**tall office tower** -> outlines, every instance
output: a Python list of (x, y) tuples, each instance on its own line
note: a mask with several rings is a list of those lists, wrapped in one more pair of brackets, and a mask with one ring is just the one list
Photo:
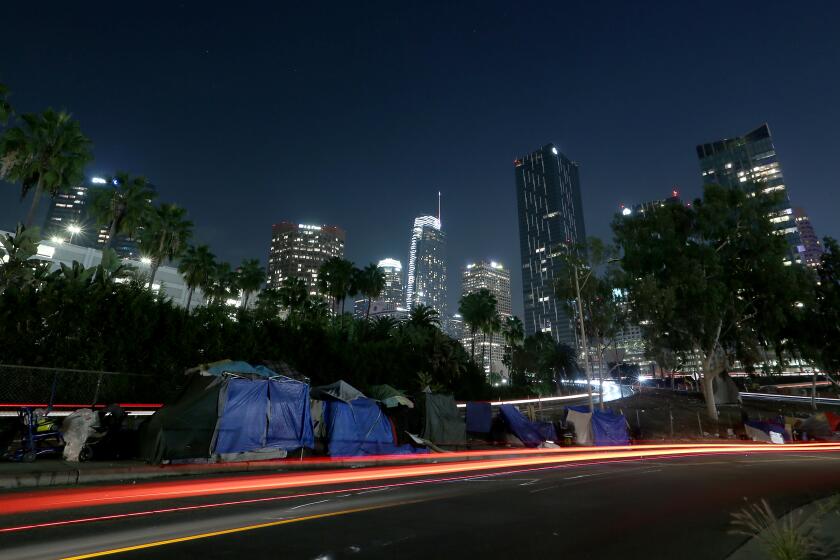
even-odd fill
[(820, 241), (815, 232), (812, 224), (809, 218), (802, 208), (796, 208), (794, 211), (795, 223), (799, 233), (804, 251), (801, 253), (803, 262), (808, 266), (815, 267), (819, 265), (824, 251)]
[(789, 262), (802, 262), (801, 253), (805, 251), (794, 218), (780, 163), (777, 156), (768, 125), (764, 124), (743, 136), (719, 140), (715, 142), (698, 145), (696, 149), (699, 160), (704, 183), (747, 189), (750, 192), (777, 193), (781, 200), (770, 218), (775, 226), (777, 233), (784, 236), (789, 246)]
[(409, 258), (406, 293), (406, 306), (409, 310), (418, 305), (426, 305), (434, 309), (439, 313), (442, 322), (447, 319), (447, 294), (446, 243), (445, 235), (441, 228), (441, 222), (439, 218), (434, 216), (419, 216), (414, 221), (409, 254)]
[[(116, 183), (99, 177), (93, 177), (80, 185), (55, 196), (51, 201), (44, 227), (43, 237), (89, 248), (102, 249), (108, 239), (109, 229), (108, 225), (98, 225), (91, 212), (92, 199), (97, 191), (116, 187)], [(140, 254), (138, 238), (121, 234), (116, 236), (111, 246), (121, 258), (140, 259)]]
[[(405, 315), (405, 295), (402, 271), (402, 263), (398, 260), (391, 258), (387, 258), (379, 261), (377, 265), (384, 275), (385, 281), (385, 286), (380, 296), (370, 302), (370, 317), (385, 316), (390, 316), (394, 318), (400, 318)], [(359, 295), (354, 303), (354, 315), (360, 318), (366, 316), (367, 312), (368, 300)]]
[(297, 224), (281, 222), (272, 226), (272, 239), (270, 249), (268, 268), (268, 285), (273, 288), (279, 288), (284, 280), (288, 278), (302, 279), (306, 285), (310, 295), (322, 295), (317, 285), (318, 271), (322, 264), (332, 257), (343, 257), (345, 244), (345, 232), (337, 226)]
[(554, 284), (558, 278), (569, 273), (561, 257), (575, 245), (584, 243), (586, 239), (583, 216), (578, 164), (570, 160), (551, 143), (514, 162), (515, 167), (524, 306), (524, 324), (526, 336), (541, 332), (550, 333), (555, 340), (577, 348), (576, 329), (563, 304), (555, 298)]
[(85, 242), (90, 235), (84, 235), (85, 226), (88, 219), (88, 194), (89, 186), (85, 183), (65, 192), (60, 193), (51, 199), (42, 233), (43, 238), (55, 241), (70, 242), (77, 245), (86, 246), (95, 246)]
[[(497, 300), (497, 310), (503, 322), (512, 315), (510, 272), (497, 262), (491, 261), (483, 261), (476, 263), (469, 264), (463, 269), (462, 280), (462, 295), (466, 295), (486, 288)], [(501, 333), (494, 334), (487, 336), (477, 333), (475, 342), (476, 358), (483, 357), (483, 368), (486, 373), (501, 373), (507, 378), (507, 368), (503, 365), (502, 360), (504, 355), (505, 341)], [(461, 340), (468, 352), (472, 352), (472, 334), (465, 328)]]

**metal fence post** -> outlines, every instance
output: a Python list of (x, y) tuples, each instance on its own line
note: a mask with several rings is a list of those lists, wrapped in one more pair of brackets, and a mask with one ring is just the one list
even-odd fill
[(97, 403), (101, 384), (104, 373), (103, 372), (99, 372), (95, 389), (93, 401), (91, 404), (91, 408), (94, 408)]

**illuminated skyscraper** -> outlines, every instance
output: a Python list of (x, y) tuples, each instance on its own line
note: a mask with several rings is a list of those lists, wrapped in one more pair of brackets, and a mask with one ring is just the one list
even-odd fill
[(775, 226), (777, 233), (784, 236), (790, 248), (790, 261), (795, 262), (802, 262), (803, 245), (794, 218), (780, 163), (778, 159), (768, 125), (764, 124), (743, 136), (725, 139), (696, 146), (704, 183), (746, 189), (752, 192), (777, 193), (781, 200), (770, 218)]
[(795, 223), (800, 235), (801, 241), (804, 251), (801, 253), (803, 262), (808, 266), (815, 267), (819, 265), (824, 251), (820, 241), (815, 232), (812, 224), (808, 216), (802, 208), (794, 209)]
[(281, 222), (272, 226), (272, 238), (268, 266), (268, 286), (278, 289), (286, 278), (298, 278), (305, 282), (310, 295), (322, 295), (317, 285), (319, 268), (331, 257), (344, 257), (345, 232), (337, 226), (297, 224)]
[(442, 321), (447, 319), (447, 294), (446, 245), (445, 235), (441, 228), (441, 222), (439, 218), (434, 216), (419, 216), (414, 221), (410, 246), (406, 293), (406, 307), (410, 309), (421, 304), (429, 306), (438, 312)]
[[(116, 187), (115, 179), (107, 180), (100, 177), (94, 177), (80, 185), (59, 194), (52, 198), (43, 230), (43, 237), (54, 240), (60, 240), (77, 245), (101, 250), (107, 241), (110, 227), (105, 224), (97, 224), (90, 209), (92, 198), (97, 191)], [(111, 247), (122, 258), (140, 259), (138, 236), (116, 235)]]
[[(511, 298), (510, 271), (506, 269), (499, 263), (492, 261), (481, 261), (483, 262), (469, 264), (464, 268), (462, 276), (462, 295), (466, 295), (486, 288), (497, 300), (497, 309), (503, 324), (512, 313)], [(494, 372), (501, 373), (506, 377), (508, 372), (501, 361), (504, 355), (505, 341), (501, 333), (492, 334), (487, 336), (477, 333), (475, 342), (476, 354), (476, 360), (483, 356), (483, 368), (486, 373)], [(465, 328), (460, 340), (469, 353), (472, 349), (472, 334)]]
[[(406, 314), (405, 303), (405, 294), (402, 269), (402, 263), (398, 260), (391, 258), (387, 258), (379, 261), (377, 265), (384, 275), (385, 281), (385, 286), (379, 297), (370, 302), (370, 317), (389, 316), (396, 318), (401, 318)], [(354, 301), (354, 315), (361, 318), (366, 316), (368, 300), (360, 296)]]
[(586, 239), (583, 216), (578, 164), (570, 160), (551, 143), (514, 162), (516, 182), (524, 308), (524, 325), (526, 336), (541, 332), (550, 333), (555, 340), (577, 349), (576, 330), (561, 301), (556, 300), (554, 287), (557, 279), (569, 273), (562, 258), (575, 245), (584, 243)]

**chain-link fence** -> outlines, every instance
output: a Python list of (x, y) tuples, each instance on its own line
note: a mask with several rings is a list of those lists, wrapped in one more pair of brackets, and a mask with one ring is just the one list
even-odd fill
[(156, 385), (153, 376), (136, 374), (115, 372), (22, 366), (0, 364), (0, 404), (31, 405), (72, 405), (81, 407), (118, 402), (123, 403), (147, 403), (160, 402), (160, 396), (155, 389)]

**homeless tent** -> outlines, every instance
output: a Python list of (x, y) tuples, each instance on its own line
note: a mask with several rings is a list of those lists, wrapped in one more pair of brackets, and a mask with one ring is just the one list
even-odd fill
[(415, 400), (416, 410), (413, 429), (424, 439), (438, 445), (453, 446), (466, 446), (466, 424), (458, 412), (456, 403), (452, 395), (435, 394), (430, 392), (421, 392)]
[(533, 422), (529, 420), (514, 406), (509, 404), (500, 405), (500, 415), (504, 423), (510, 432), (514, 434), (527, 447), (537, 447), (541, 444), (547, 441), (552, 443), (557, 441), (557, 436), (553, 424), (546, 422)]
[[(281, 457), (289, 450), (313, 446), (314, 441), (309, 413), (308, 385), (294, 381), (257, 377), (251, 378), (219, 377), (211, 375), (194, 375), (176, 402), (157, 411), (144, 426), (141, 437), (141, 456), (148, 461), (157, 463), (164, 461), (184, 462), (214, 458), (221, 460)], [(263, 454), (253, 456), (241, 455), (252, 452)]]
[(466, 428), (467, 432), (486, 434), (490, 433), (492, 426), (492, 415), (491, 404), (488, 402), (466, 402)]
[(370, 455), (409, 454), (417, 452), (411, 445), (397, 445), (393, 427), (377, 401), (366, 397), (362, 393), (345, 382), (341, 381), (333, 384), (312, 389), (311, 394), (313, 398), (322, 400), (323, 432), (326, 441), (328, 455), (335, 457)]
[(567, 422), (574, 424), (577, 439), (577, 443), (584, 445), (592, 444), (601, 446), (626, 445), (630, 443), (626, 420), (624, 416), (607, 410), (596, 410), (591, 413), (588, 406), (573, 406), (567, 408)]

